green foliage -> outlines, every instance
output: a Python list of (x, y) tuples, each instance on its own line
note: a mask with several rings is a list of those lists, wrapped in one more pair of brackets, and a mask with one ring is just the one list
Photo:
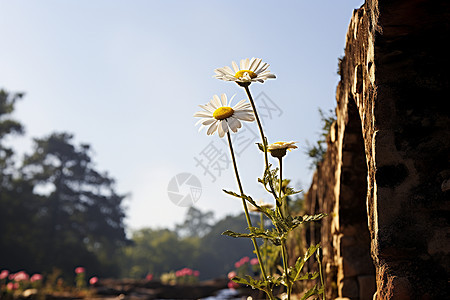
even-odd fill
[(305, 275), (301, 276), (300, 276), (304, 265), (308, 260), (316, 251), (320, 246), (320, 244), (316, 244), (318, 245), (313, 246), (315, 245), (310, 246), (306, 253), (305, 253), (303, 257), (299, 257), (296, 262), (294, 266), (289, 268), (288, 272), (288, 276), (290, 277), (291, 282), (294, 282), (300, 280), (316, 279), (319, 275), (319, 273), (318, 272), (312, 273), (306, 273)]
[(319, 108), (319, 113), (321, 118), (322, 126), (319, 138), (314, 145), (310, 145), (307, 142), (307, 147), (306, 151), (307, 155), (311, 158), (312, 162), (311, 164), (311, 168), (315, 167), (322, 162), (325, 156), (327, 148), (327, 138), (329, 134), (332, 125), (336, 120), (336, 116), (334, 112), (330, 110), (326, 113)]
[(212, 222), (214, 216), (213, 212), (206, 212), (204, 213), (200, 210), (192, 206), (188, 210), (184, 222), (181, 224), (177, 224), (175, 229), (177, 233), (181, 236), (194, 237), (202, 237), (207, 234), (210, 230), (212, 226), (211, 222)]
[(317, 285), (314, 285), (313, 288), (309, 289), (302, 297), (301, 300), (305, 300), (313, 296), (319, 295), (323, 293), (324, 291), (322, 290), (324, 290), (323, 286), (319, 289), (318, 290)]
[(236, 276), (237, 277), (232, 278), (233, 281), (237, 283), (250, 286), (255, 289), (260, 289), (258, 290), (266, 291), (268, 284), (265, 280), (257, 280), (248, 275), (246, 275), (245, 278)]
[[(250, 232), (248, 233), (237, 233), (230, 230), (227, 230), (221, 234), (233, 237), (256, 238), (264, 238), (269, 240), (276, 245), (281, 245), (282, 241), (286, 240), (287, 234), (300, 225), (306, 222), (318, 221), (327, 215), (325, 214), (319, 214), (312, 216), (304, 215), (306, 216), (297, 216), (293, 217), (290, 215), (283, 216), (277, 213), (276, 210), (260, 206), (249, 196), (244, 194), (240, 195), (232, 191), (222, 190), (226, 193), (235, 197), (241, 198), (245, 200), (270, 219), (275, 228), (273, 229), (263, 230), (256, 227), (252, 227), (248, 228)], [(282, 199), (285, 201), (286, 197), (299, 192), (292, 189), (286, 189), (287, 194), (283, 195)]]
[(145, 228), (134, 232), (132, 236), (132, 245), (125, 247), (122, 265), (124, 271), (123, 276), (135, 278), (144, 278), (148, 273), (156, 274), (160, 274), (169, 272), (173, 270), (179, 269), (185, 266), (193, 268), (193, 265), (199, 254), (199, 238), (180, 238), (177, 233), (168, 229), (155, 229)]
[[(99, 275), (116, 273), (118, 271), (112, 258), (116, 256), (116, 250), (127, 242), (125, 234), (123, 220), (125, 215), (121, 204), (125, 196), (116, 194), (114, 187), (114, 180), (105, 173), (101, 174), (94, 168), (91, 158), (91, 150), (89, 145), (83, 144), (76, 146), (72, 144), (73, 135), (65, 133), (54, 133), (45, 138), (34, 140), (34, 153), (25, 157), (21, 171), (22, 177), (36, 188), (47, 189), (47, 193), (40, 195), (41, 201), (38, 212), (40, 226), (45, 232), (41, 237), (41, 244), (46, 250), (46, 254), (42, 259), (42, 265), (55, 265), (67, 272), (81, 262), (86, 263), (86, 261), (99, 268), (97, 271)], [(78, 250), (73, 254), (73, 248)]]
[(123, 220), (125, 216), (121, 203), (125, 196), (116, 194), (114, 187), (114, 180), (105, 173), (100, 173), (95, 169), (91, 158), (92, 153), (89, 145), (84, 144), (77, 146), (72, 143), (73, 136), (66, 133), (52, 134), (42, 139), (34, 139), (34, 152), (26, 157), (22, 163), (17, 160), (12, 149), (6, 145), (7, 137), (23, 133), (23, 126), (11, 117), (15, 104), (24, 95), (20, 93), (12, 94), (0, 89), (0, 232), (0, 265), (11, 270), (27, 269), (32, 272), (45, 272), (50, 273), (53, 267), (59, 268), (65, 277), (73, 278), (74, 267), (84, 264), (89, 267), (88, 272), (103, 276), (114, 276), (117, 272), (117, 261), (120, 247), (128, 241), (125, 236)]
[[(191, 235), (180, 235), (178, 231), (181, 225), (176, 226), (177, 230), (173, 231), (168, 229), (152, 229), (148, 228), (135, 231), (132, 236), (132, 244), (125, 248), (121, 262), (122, 276), (136, 278), (143, 278), (146, 274), (150, 273), (155, 275), (168, 274), (172, 271), (186, 267), (199, 270), (201, 279), (220, 277), (229, 272), (237, 259), (252, 253), (252, 249), (250, 245), (243, 240), (235, 240), (231, 242), (225, 237), (219, 234), (226, 228), (241, 228), (245, 223), (245, 219), (243, 215), (237, 216), (229, 216), (211, 225), (209, 232), (200, 237)], [(192, 210), (188, 210), (182, 225), (192, 217)], [(209, 214), (198, 211), (196, 215), (207, 215)]]
[(12, 189), (12, 177), (14, 172), (13, 149), (7, 146), (5, 142), (6, 137), (10, 135), (19, 135), (23, 133), (23, 126), (17, 121), (11, 118), (11, 114), (13, 113), (16, 101), (22, 98), (23, 94), (19, 93), (12, 94), (0, 88), (0, 185), (1, 189)]

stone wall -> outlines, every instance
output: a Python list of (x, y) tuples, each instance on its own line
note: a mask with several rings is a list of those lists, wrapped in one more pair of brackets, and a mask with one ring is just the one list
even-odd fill
[(450, 130), (449, 47), (445, 46), (450, 37), (450, 1), (412, 0), (368, 0), (361, 8), (354, 11), (347, 33), (345, 55), (340, 65), (341, 80), (336, 90), (337, 119), (330, 132), (325, 161), (318, 166), (306, 198), (307, 214), (324, 212), (330, 215), (320, 223), (311, 225), (304, 233), (307, 244), (319, 242), (323, 245), (328, 298), (372, 299), (376, 290), (376, 299), (450, 299), (449, 284), (450, 256)]

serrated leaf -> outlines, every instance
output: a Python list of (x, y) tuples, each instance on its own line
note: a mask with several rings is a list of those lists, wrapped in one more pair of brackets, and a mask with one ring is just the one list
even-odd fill
[(297, 191), (290, 187), (286, 187), (284, 190), (285, 197), (286, 196), (293, 195), (299, 193), (303, 191), (304, 190), (299, 190)]
[(221, 234), (224, 235), (236, 238), (243, 237), (247, 238), (251, 238), (256, 237), (254, 234), (250, 233), (237, 233), (230, 230), (227, 230)]
[(308, 272), (302, 276), (296, 279), (298, 280), (296, 281), (301, 280), (311, 280), (315, 279), (319, 276), (319, 272), (313, 272), (315, 273)]
[(311, 296), (318, 295), (320, 294), (322, 289), (317, 289), (317, 285), (313, 285), (315, 286), (309, 290), (302, 296), (301, 300), (305, 300), (311, 297)]
[(302, 223), (309, 222), (318, 221), (329, 215), (322, 213), (319, 214), (313, 215), (312, 216), (308, 215), (305, 215), (301, 218), (303, 218)]
[(221, 234), (236, 238), (262, 238), (270, 240), (273, 243), (278, 246), (281, 245), (281, 240), (285, 238), (285, 236), (281, 234), (274, 230), (263, 230), (257, 227), (249, 227), (250, 233), (237, 233), (230, 230), (227, 230)]
[(311, 245), (303, 257), (299, 257), (289, 273), (290, 278), (292, 282), (294, 282), (301, 279), (299, 278), (301, 278), (300, 274), (306, 261), (313, 255), (320, 246), (320, 244), (316, 244), (318, 245)]
[(237, 277), (232, 278), (232, 282), (233, 281), (237, 283), (251, 286), (254, 289), (258, 289), (264, 291), (266, 291), (267, 283), (261, 280), (256, 280), (251, 277), (252, 276), (246, 275), (245, 278), (240, 277), (236, 276)]
[(284, 278), (283, 276), (276, 276), (278, 277), (271, 276), (267, 276), (267, 278), (268, 282), (273, 284), (277, 286), (284, 284), (281, 282), (285, 279)]
[(223, 193), (224, 191), (225, 193), (238, 198), (242, 198), (240, 197), (242, 196), (232, 191), (227, 191), (229, 190), (222, 189)]

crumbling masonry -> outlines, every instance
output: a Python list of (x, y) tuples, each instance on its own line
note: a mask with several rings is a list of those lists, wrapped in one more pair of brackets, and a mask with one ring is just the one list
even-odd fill
[(323, 212), (330, 215), (320, 223), (312, 224), (304, 233), (307, 244), (320, 242), (323, 246), (327, 299), (449, 299), (450, 241), (450, 100), (449, 79), (450, 1), (412, 0), (368, 0), (361, 8), (354, 11), (347, 33), (345, 55), (340, 65), (341, 80), (337, 88), (337, 120), (329, 131), (327, 156), (315, 172), (312, 184), (306, 195), (307, 214)]

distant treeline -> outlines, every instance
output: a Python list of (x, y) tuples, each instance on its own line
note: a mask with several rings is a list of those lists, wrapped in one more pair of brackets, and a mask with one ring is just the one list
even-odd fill
[(56, 267), (65, 276), (73, 276), (74, 269), (79, 266), (86, 267), (87, 276), (144, 278), (149, 273), (156, 275), (186, 267), (200, 270), (201, 278), (209, 278), (223, 275), (233, 268), (234, 262), (245, 255), (252, 256), (251, 242), (220, 235), (226, 229), (238, 231), (245, 230), (246, 224), (243, 216), (229, 217), (212, 224), (212, 215), (191, 207), (184, 223), (177, 226), (175, 230), (163, 229), (144, 229), (136, 231), (129, 240), (125, 233), (123, 200), (127, 197), (116, 192), (114, 179), (105, 172), (97, 171), (93, 162), (91, 146), (85, 144), (75, 145), (71, 133), (51, 133), (44, 138), (34, 138), (32, 150), (22, 158), (18, 158), (14, 150), (7, 142), (12, 136), (23, 134), (24, 126), (12, 117), (16, 101), (22, 98), (23, 94), (0, 90), (0, 269), (7, 269), (14, 272), (21, 270), (51, 274)]

